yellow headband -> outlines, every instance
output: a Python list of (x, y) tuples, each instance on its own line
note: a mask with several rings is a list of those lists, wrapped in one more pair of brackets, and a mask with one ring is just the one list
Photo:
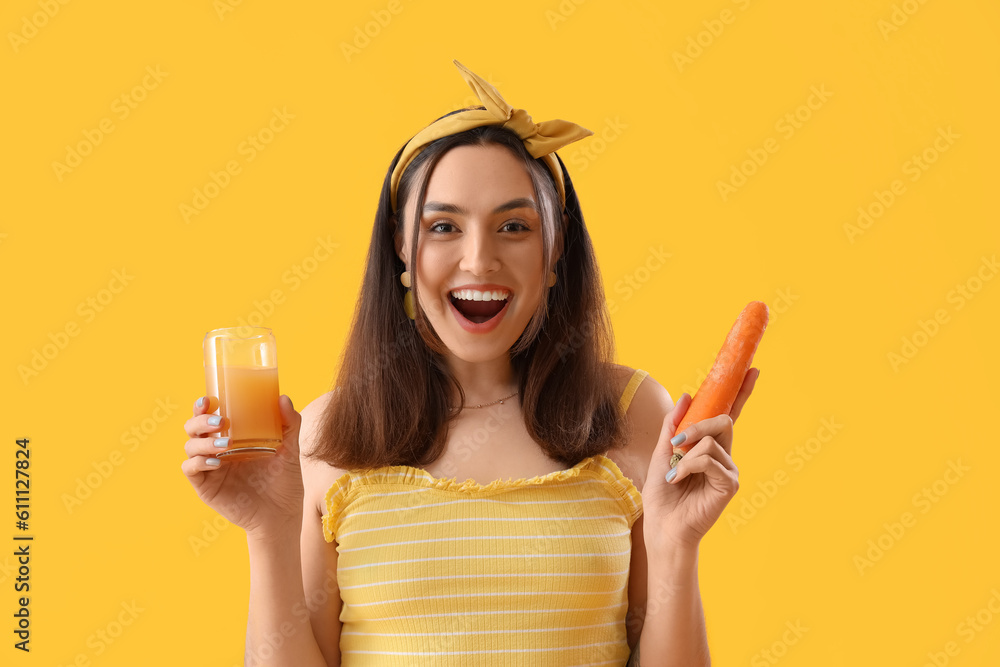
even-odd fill
[(570, 122), (556, 119), (535, 124), (524, 109), (515, 109), (506, 103), (496, 88), (454, 60), (463, 77), (477, 95), (485, 109), (469, 109), (441, 118), (419, 132), (406, 144), (391, 177), (391, 200), (393, 212), (397, 211), (397, 189), (402, 174), (414, 157), (434, 140), (480, 126), (497, 124), (513, 131), (522, 139), (529, 154), (534, 158), (542, 158), (554, 176), (562, 205), (565, 209), (565, 187), (560, 166), (554, 154), (556, 150), (592, 134), (592, 131)]

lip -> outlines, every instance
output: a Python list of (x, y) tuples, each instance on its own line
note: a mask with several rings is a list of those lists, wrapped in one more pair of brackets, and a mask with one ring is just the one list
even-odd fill
[(504, 291), (513, 294), (513, 290), (506, 286), (497, 284), (466, 284), (452, 287), (448, 289), (449, 296), (451, 291), (458, 290), (468, 289), (482, 291)]
[[(470, 333), (489, 333), (498, 327), (506, 314), (514, 295), (512, 291), (510, 296), (508, 297), (499, 313), (484, 322), (475, 322), (465, 319), (465, 315), (460, 312), (451, 301), (451, 297), (448, 298), (448, 307), (451, 308), (451, 313), (460, 326)], [(509, 292), (511, 291), (505, 287), (500, 286), (492, 287), (480, 287), (465, 286), (461, 287), (454, 287), (451, 289), (476, 289), (480, 290), (497, 289), (505, 289)]]

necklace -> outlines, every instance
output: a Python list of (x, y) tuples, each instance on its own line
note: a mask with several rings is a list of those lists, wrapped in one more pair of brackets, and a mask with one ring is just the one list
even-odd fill
[[(515, 396), (520, 392), (516, 391), (514, 393), (492, 402), (480, 404), (473, 406), (465, 406), (466, 409), (477, 409), (490, 406), (496, 404), (503, 404), (504, 400), (505, 401)], [(457, 411), (457, 409), (453, 409), (453, 411)]]

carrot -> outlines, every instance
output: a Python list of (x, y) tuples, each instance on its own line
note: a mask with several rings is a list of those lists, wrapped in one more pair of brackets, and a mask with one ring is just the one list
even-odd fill
[[(754, 353), (762, 337), (768, 321), (768, 306), (760, 301), (752, 301), (743, 309), (730, 331), (720, 351), (710, 372), (697, 391), (688, 409), (674, 433), (679, 433), (694, 423), (723, 414), (728, 414), (737, 396), (745, 376), (751, 365)], [(670, 464), (673, 468), (695, 443), (689, 442), (674, 447)]]

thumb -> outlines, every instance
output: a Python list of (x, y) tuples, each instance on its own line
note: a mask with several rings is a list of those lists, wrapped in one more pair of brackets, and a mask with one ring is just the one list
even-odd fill
[(300, 414), (295, 410), (291, 398), (283, 394), (279, 398), (279, 409), (282, 422), (283, 440), (289, 447), (294, 455), (298, 456), (299, 445), (298, 441), (302, 418)]
[(675, 434), (677, 426), (681, 421), (688, 409), (692, 400), (690, 394), (684, 392), (673, 407), (668, 411), (664, 417), (658, 441), (654, 451), (648, 475), (659, 474), (665, 474), (672, 467), (671, 460), (674, 453), (674, 445), (670, 442)]
[(669, 413), (672, 418), (671, 423), (672, 429), (676, 429), (676, 426), (679, 425), (693, 401), (693, 397), (685, 391), (680, 397)]
[(674, 435), (676, 427), (686, 410), (690, 400), (689, 394), (684, 393), (673, 407), (664, 415), (658, 440), (653, 452), (648, 476), (661, 473), (665, 474), (670, 468), (670, 460), (673, 453), (673, 446), (670, 441)]

